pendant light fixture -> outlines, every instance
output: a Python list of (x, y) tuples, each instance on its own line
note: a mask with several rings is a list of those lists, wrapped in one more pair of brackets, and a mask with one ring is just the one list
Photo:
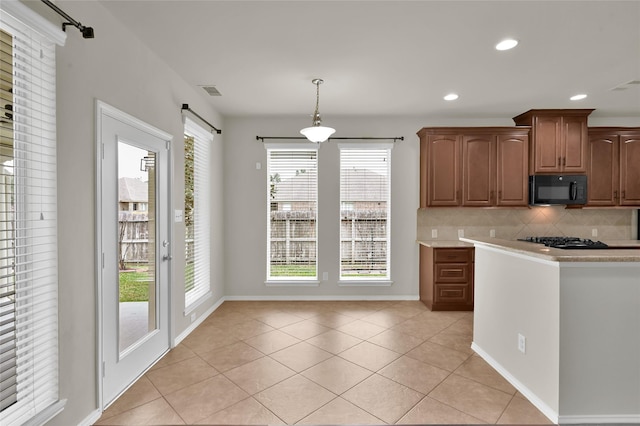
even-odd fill
[(323, 142), (327, 140), (335, 131), (335, 129), (329, 127), (325, 127), (321, 125), (321, 118), (319, 112), (319, 85), (323, 83), (323, 79), (313, 79), (312, 83), (316, 85), (317, 89), (316, 105), (315, 110), (313, 117), (313, 122), (311, 127), (304, 128), (299, 132), (312, 142), (317, 143)]

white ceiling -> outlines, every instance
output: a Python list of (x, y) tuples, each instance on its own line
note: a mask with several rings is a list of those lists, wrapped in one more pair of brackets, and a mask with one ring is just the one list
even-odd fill
[[(512, 117), (532, 108), (595, 108), (594, 117), (640, 117), (640, 84), (623, 86), (630, 81), (640, 81), (640, 1), (271, 1), (101, 0), (106, 8), (134, 32), (192, 86), (215, 85), (222, 96), (208, 98), (215, 109), (225, 116), (263, 116), (268, 115), (311, 116), (315, 105), (314, 77), (325, 79), (320, 88), (320, 111), (326, 124), (335, 116)], [(521, 41), (515, 50), (500, 52), (493, 49), (496, 43), (507, 36)], [(443, 101), (443, 95), (455, 91), (461, 97), (455, 102)], [(569, 96), (585, 92), (589, 98), (578, 102), (569, 101)], [(102, 37), (97, 27), (95, 37)]]

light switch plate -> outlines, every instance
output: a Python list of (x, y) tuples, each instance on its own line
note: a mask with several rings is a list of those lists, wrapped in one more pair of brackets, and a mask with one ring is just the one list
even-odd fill
[(175, 223), (178, 223), (183, 221), (183, 212), (182, 210), (176, 209), (174, 215), (174, 219)]

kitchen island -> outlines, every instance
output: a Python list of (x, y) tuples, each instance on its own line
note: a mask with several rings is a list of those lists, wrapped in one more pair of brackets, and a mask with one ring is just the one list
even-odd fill
[(629, 245), (630, 249), (602, 250), (562, 250), (528, 242), (500, 240), (493, 238), (461, 239), (475, 246), (474, 332), (472, 348), (509, 381), (554, 423), (640, 423), (640, 249), (630, 248), (640, 245), (639, 241), (614, 242), (616, 246)]

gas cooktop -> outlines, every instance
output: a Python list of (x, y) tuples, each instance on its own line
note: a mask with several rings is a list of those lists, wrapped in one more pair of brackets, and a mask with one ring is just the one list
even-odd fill
[(603, 249), (608, 248), (608, 245), (600, 241), (595, 241), (588, 239), (583, 239), (576, 237), (567, 237), (564, 236), (560, 237), (527, 237), (517, 240), (543, 244), (548, 247), (564, 249)]

